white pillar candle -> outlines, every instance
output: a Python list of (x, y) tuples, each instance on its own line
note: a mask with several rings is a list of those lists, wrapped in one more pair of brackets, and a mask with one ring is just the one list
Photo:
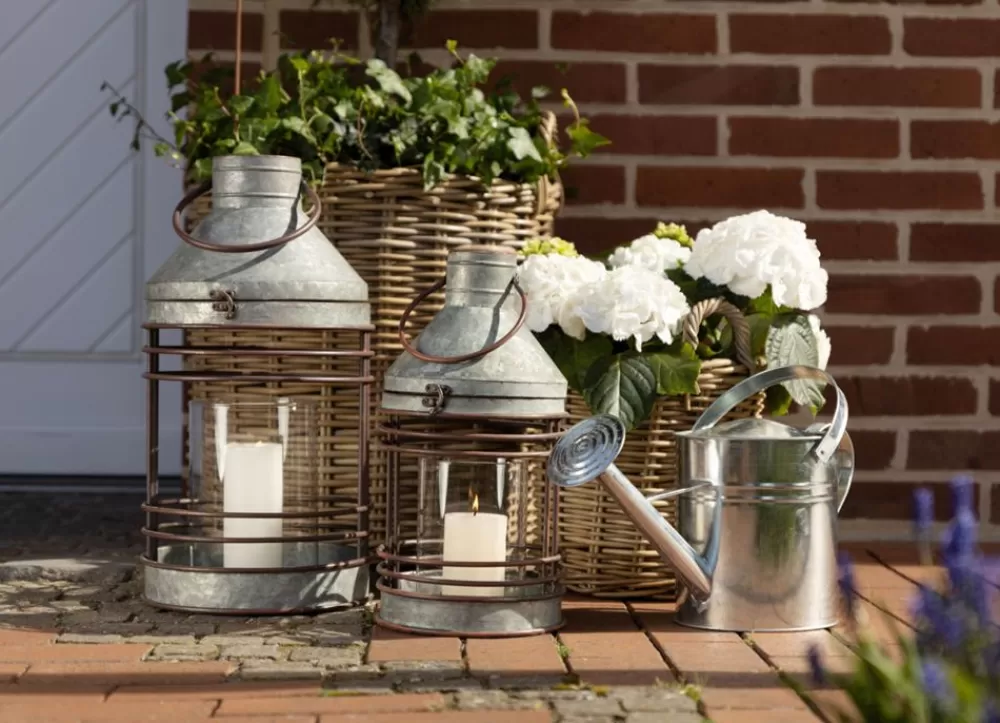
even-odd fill
[[(444, 517), (444, 538), (443, 561), (472, 562), (506, 562), (507, 515), (492, 513), (475, 513), (471, 512), (448, 512)], [(505, 578), (505, 567), (482, 568), (449, 566), (445, 564), (442, 575), (443, 579), (492, 582), (502, 582)], [(442, 586), (442, 594), (449, 595), (486, 597), (503, 595), (504, 587)]]
[[(225, 513), (279, 513), (283, 511), (283, 445), (279, 443), (228, 443), (226, 447), (223, 479), (223, 508)], [(233, 543), (224, 545), (224, 568), (282, 568), (283, 554), (283, 542), (262, 543)], [(234, 538), (259, 538), (282, 537), (282, 522), (281, 518), (262, 519), (239, 518), (224, 518), (223, 536)]]

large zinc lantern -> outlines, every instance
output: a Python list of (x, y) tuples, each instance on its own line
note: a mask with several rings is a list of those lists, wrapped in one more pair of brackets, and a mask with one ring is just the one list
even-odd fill
[[(280, 156), (215, 157), (212, 182), (188, 194), (174, 213), (174, 228), (184, 242), (147, 284), (148, 461), (144, 567), (145, 599), (156, 606), (200, 612), (262, 614), (323, 609), (364, 599), (368, 594), (368, 420), (370, 379), (370, 315), (366, 284), (315, 226), (321, 207), (315, 194), (302, 182), (300, 159)], [(181, 381), (188, 402), (183, 480), (180, 498), (159, 493), (159, 382)], [(213, 212), (189, 234), (183, 230), (182, 210), (211, 185)], [(182, 330), (184, 340), (171, 346), (160, 339), (164, 330)], [(311, 206), (307, 216), (300, 200), (308, 194)]]
[[(380, 626), (413, 632), (474, 636), (539, 634), (560, 627), (562, 588), (555, 526), (557, 497), (544, 479), (547, 456), (560, 435), (565, 412), (566, 380), (524, 324), (526, 299), (515, 282), (516, 252), (501, 247), (465, 246), (449, 254), (446, 278), (414, 300), (400, 322), (400, 337), (406, 350), (386, 372), (381, 407), (380, 443), (388, 456), (387, 541), (379, 553)], [(412, 344), (405, 335), (406, 319), (421, 301), (446, 283), (445, 305)]]

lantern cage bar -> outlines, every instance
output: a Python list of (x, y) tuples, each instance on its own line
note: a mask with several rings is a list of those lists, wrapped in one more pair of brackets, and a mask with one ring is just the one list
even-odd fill
[[(191, 612), (251, 615), (304, 613), (355, 603), (369, 596), (370, 587), (368, 441), (371, 377), (371, 326), (318, 329), (227, 325), (231, 346), (197, 346), (190, 341), (202, 330), (221, 331), (218, 326), (144, 324), (147, 335), (147, 470), (146, 524), (142, 531), (147, 545), (140, 561), (144, 569), (144, 600), (157, 607)], [(186, 456), (180, 498), (163, 496), (159, 490), (159, 383), (165, 381), (180, 382), (194, 404), (240, 409), (221, 436), (237, 439), (279, 434), (261, 410), (288, 405), (293, 414), (312, 418), (307, 425), (284, 432), (300, 441), (295, 451), (301, 461), (296, 484), (309, 489), (296, 498), (285, 493), (265, 511), (227, 511), (222, 498), (225, 485), (217, 471), (218, 455), (199, 461), (196, 454)], [(341, 408), (356, 423), (344, 439), (343, 465), (358, 471), (353, 495), (325, 485), (315, 445), (330, 441), (317, 441), (315, 427), (320, 406)], [(247, 343), (263, 332), (296, 338), (306, 332), (339, 340), (325, 348), (267, 348)], [(184, 423), (184, 451), (192, 444), (212, 448), (209, 438), (188, 439), (197, 424)], [(177, 345), (161, 344), (161, 331), (184, 330), (184, 341)], [(165, 370), (164, 358), (181, 360), (180, 370)], [(290, 373), (287, 359), (299, 359), (301, 372)], [(228, 550), (243, 550), (242, 554), (225, 559)]]
[(382, 410), (379, 448), (388, 457), (387, 541), (378, 551), (377, 584), (381, 599), (377, 622), (384, 627), (406, 632), (481, 637), (523, 636), (553, 631), (563, 626), (561, 568), (557, 534), (558, 496), (555, 487), (545, 483), (545, 463), (563, 428), (564, 416), (531, 418), (485, 418), (476, 416), (409, 414)]

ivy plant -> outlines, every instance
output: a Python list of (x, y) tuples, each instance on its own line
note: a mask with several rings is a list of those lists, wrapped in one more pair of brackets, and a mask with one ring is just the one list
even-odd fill
[[(276, 154), (300, 157), (307, 180), (321, 182), (326, 165), (336, 162), (368, 170), (403, 167), (420, 168), (426, 189), (453, 173), (477, 177), (487, 184), (498, 178), (529, 183), (554, 174), (573, 156), (584, 156), (608, 141), (590, 128), (565, 90), (562, 97), (576, 118), (566, 129), (566, 150), (548, 144), (541, 134), (542, 111), (539, 102), (550, 94), (547, 88), (534, 88), (529, 98), (522, 98), (502, 82), (496, 90), (488, 90), (496, 60), (460, 55), (453, 40), (446, 45), (454, 60), (453, 67), (435, 69), (423, 76), (405, 78), (377, 57), (364, 62), (336, 51), (282, 55), (275, 72), (262, 72), (249, 90), (225, 98), (227, 70), (220, 68), (202, 74), (193, 62), (173, 62), (165, 70), (172, 101), (168, 117), (173, 129), (173, 140), (154, 136), (154, 152), (184, 164), (190, 182), (210, 178), (212, 156)], [(112, 88), (104, 86), (114, 94), (109, 110), (115, 118), (134, 117), (136, 124), (133, 147), (152, 130), (133, 106)]]

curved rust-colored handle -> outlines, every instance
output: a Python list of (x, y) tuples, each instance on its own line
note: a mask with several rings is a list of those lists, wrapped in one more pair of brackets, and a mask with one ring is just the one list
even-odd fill
[(683, 324), (683, 337), (686, 342), (697, 348), (700, 326), (705, 319), (716, 314), (722, 314), (732, 327), (737, 358), (753, 374), (755, 369), (755, 365), (751, 350), (751, 334), (749, 324), (743, 314), (734, 306), (723, 298), (713, 298), (696, 303), (691, 309)]
[(518, 317), (512, 329), (505, 335), (493, 343), (477, 351), (455, 356), (441, 356), (426, 354), (417, 350), (409, 341), (405, 333), (405, 327), (411, 314), (421, 302), (425, 300), (428, 296), (444, 287), (447, 279), (441, 279), (432, 286), (422, 292), (411, 302), (403, 313), (399, 323), (399, 339), (401, 344), (406, 351), (419, 360), (431, 363), (453, 364), (472, 360), (482, 357), (502, 346), (515, 336), (525, 323), (527, 310), (527, 297), (516, 281), (511, 281), (521, 300), (521, 309)]
[(183, 228), (183, 211), (196, 199), (211, 189), (212, 184), (209, 180), (188, 192), (175, 207), (172, 218), (172, 223), (175, 233), (185, 242), (195, 247), (203, 250), (224, 253), (246, 253), (265, 250), (283, 245), (303, 235), (315, 226), (321, 214), (321, 202), (318, 195), (312, 187), (303, 182), (308, 197), (312, 205), (312, 210), (304, 225), (289, 233), (275, 239), (250, 244), (228, 245), (214, 244), (197, 239), (187, 233)]

